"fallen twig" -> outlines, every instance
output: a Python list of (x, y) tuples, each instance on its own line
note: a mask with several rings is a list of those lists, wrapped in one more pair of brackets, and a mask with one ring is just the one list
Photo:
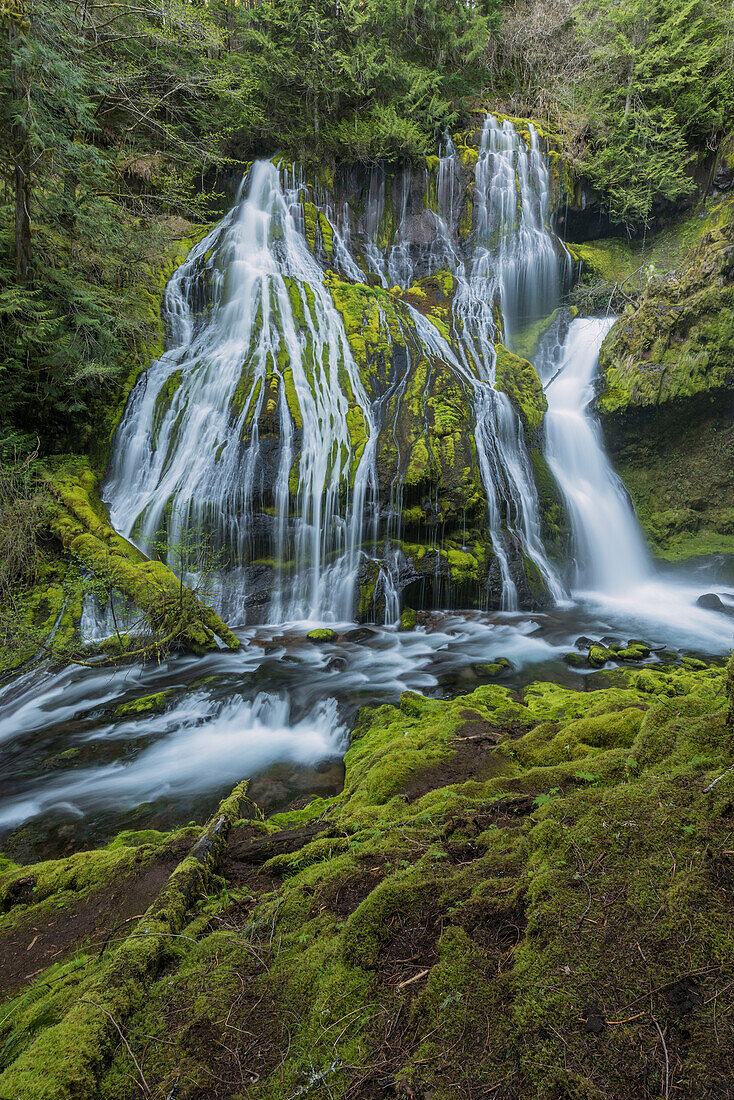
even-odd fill
[(416, 981), (425, 976), (430, 972), (430, 967), (419, 972), (410, 978), (398, 984), (396, 988), (397, 990), (401, 990)]

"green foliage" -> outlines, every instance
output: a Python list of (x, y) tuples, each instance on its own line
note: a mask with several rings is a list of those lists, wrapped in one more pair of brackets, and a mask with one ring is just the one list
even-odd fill
[(715, 148), (725, 135), (734, 102), (734, 77), (731, 64), (731, 7), (722, 0), (581, 0), (576, 10), (578, 32), (587, 47), (592, 61), (585, 88), (593, 137), (585, 163), (591, 179), (607, 196), (614, 219), (631, 224), (649, 221), (654, 208), (662, 200), (674, 201), (694, 189), (690, 174), (695, 149)]
[(280, 145), (297, 154), (327, 154), (349, 160), (391, 159), (428, 152), (435, 132), (456, 123), (462, 103), (480, 91), (486, 80), (491, 35), (499, 20), (500, 0), (486, 0), (482, 5), (460, 0), (344, 0), (283, 0), (276, 4), (262, 4), (243, 14), (245, 48), (248, 52), (259, 111), (258, 127), (263, 143)]
[[(221, 159), (223, 136), (230, 127), (231, 105), (242, 101), (246, 81), (234, 57), (222, 64), (223, 37), (214, 20), (200, 8), (177, 0), (165, 0), (154, 7), (92, 2), (80, 6), (68, 0), (35, 0), (20, 23), (4, 7), (0, 37), (0, 326), (0, 447), (33, 449), (38, 436), (44, 449), (92, 447), (103, 408), (118, 401), (125, 376), (156, 335), (157, 317), (150, 314), (142, 288), (150, 283), (150, 269), (174, 239), (188, 232), (180, 215), (198, 216), (206, 204), (192, 186), (203, 171)], [(18, 250), (18, 197), (25, 212), (29, 268), (24, 271)], [(22, 195), (18, 187), (18, 172), (26, 178)], [(160, 221), (165, 213), (179, 215), (177, 220)]]

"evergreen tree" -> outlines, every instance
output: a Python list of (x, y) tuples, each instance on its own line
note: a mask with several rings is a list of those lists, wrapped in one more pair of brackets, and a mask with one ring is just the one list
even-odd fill
[(618, 220), (629, 222), (648, 221), (656, 201), (677, 199), (693, 189), (691, 170), (694, 151), (714, 148), (725, 134), (734, 107), (734, 76), (731, 63), (731, 8), (722, 0), (583, 0), (576, 13), (579, 32), (586, 42), (593, 62), (587, 81), (588, 111), (594, 133), (587, 165), (592, 179), (609, 197), (611, 211)]

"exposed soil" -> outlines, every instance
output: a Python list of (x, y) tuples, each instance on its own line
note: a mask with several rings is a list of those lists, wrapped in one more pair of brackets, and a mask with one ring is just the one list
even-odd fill
[[(171, 874), (185, 856), (190, 846), (187, 840), (164, 849), (143, 867), (134, 870), (123, 880), (117, 880), (71, 905), (65, 903), (50, 916), (46, 908), (41, 914), (30, 913), (0, 937), (0, 996), (4, 996), (53, 964), (61, 962), (85, 943), (97, 945), (100, 952), (118, 927), (122, 937), (128, 932), (132, 917), (142, 916), (166, 883)], [(33, 895), (20, 889), (14, 900), (19, 903), (28, 903)]]
[(345, 918), (355, 911), (361, 903), (383, 879), (385, 875), (385, 868), (373, 859), (370, 859), (370, 866), (356, 868), (354, 872), (328, 887), (322, 895), (322, 902), (325, 907), (339, 917)]

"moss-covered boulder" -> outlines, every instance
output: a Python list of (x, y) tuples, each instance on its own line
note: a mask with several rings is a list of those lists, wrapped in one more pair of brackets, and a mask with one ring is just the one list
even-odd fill
[(330, 628), (316, 628), (309, 631), (306, 636), (309, 641), (316, 644), (332, 643), (337, 641), (338, 635), (336, 631)]

